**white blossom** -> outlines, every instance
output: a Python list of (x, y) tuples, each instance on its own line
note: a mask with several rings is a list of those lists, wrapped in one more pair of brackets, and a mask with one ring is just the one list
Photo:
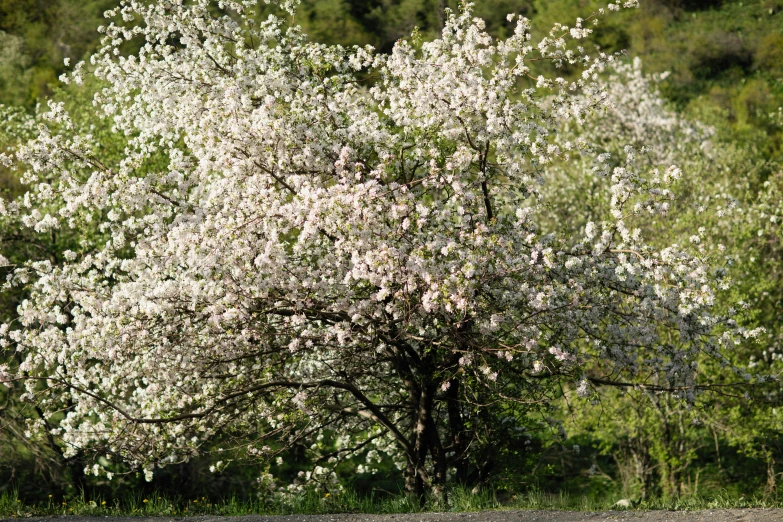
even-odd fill
[[(18, 327), (0, 334), (21, 353), (22, 363), (0, 374), (47, 380), (50, 394), (37, 391), (46, 418), (69, 406), (59, 427), (70, 456), (85, 447), (104, 446), (152, 479), (154, 468), (196, 457), (207, 442), (223, 431), (275, 436), (284, 447), (307, 425), (310, 451), (318, 452), (325, 432), (339, 426), (337, 459), (305, 473), (285, 491), (299, 492), (305, 483), (335, 484), (335, 466), (364, 442), (395, 461), (445, 482), (446, 472), (420, 456), (409, 441), (438, 438), (433, 412), (448, 400), (464, 401), (479, 393), (522, 405), (541, 395), (533, 373), (577, 381), (580, 397), (589, 393), (586, 369), (632, 381), (655, 373), (680, 386), (694, 386), (697, 374), (687, 361), (700, 354), (720, 358), (720, 348), (759, 334), (740, 331), (713, 314), (715, 283), (706, 259), (677, 245), (661, 250), (645, 243), (643, 233), (624, 224), (630, 209), (656, 216), (666, 212), (673, 194), (664, 184), (681, 176), (677, 167), (660, 176), (638, 169), (640, 143), (625, 149), (625, 164), (612, 164), (619, 155), (599, 154), (592, 173), (611, 182), (605, 212), (574, 228), (540, 218), (549, 201), (542, 175), (556, 182), (557, 162), (581, 161), (563, 151), (591, 147), (562, 130), (610, 107), (606, 86), (596, 78), (616, 57), (576, 52), (574, 43), (590, 30), (559, 25), (534, 44), (528, 20), (521, 18), (509, 39), (493, 40), (469, 10), (449, 14), (441, 39), (415, 46), (401, 39), (389, 55), (314, 43), (276, 17), (252, 24), (252, 2), (222, 2), (231, 15), (215, 16), (207, 0), (144, 2), (130, 0), (112, 11), (101, 49), (90, 61), (105, 86), (95, 97), (96, 110), (126, 142), (121, 160), (103, 157), (97, 138), (71, 121), (63, 105), (52, 103), (36, 135), (14, 154), (29, 191), (16, 203), (22, 225), (40, 234), (60, 230), (83, 235), (83, 248), (54, 261), (32, 261), (15, 268), (7, 286), (24, 286), (30, 295), (18, 308)], [(542, 58), (560, 67), (565, 60), (583, 72), (575, 83), (544, 76), (528, 83), (529, 65)], [(118, 49), (132, 38), (145, 41), (137, 55), (125, 57)], [(274, 458), (262, 441), (244, 454)], [(80, 62), (69, 77), (79, 84), (87, 70)], [(636, 119), (614, 121), (635, 133)], [(273, 478), (261, 477), (258, 484), (272, 488)], [(375, 79), (371, 87), (361, 86), (366, 74)], [(118, 20), (142, 20), (129, 28)]]

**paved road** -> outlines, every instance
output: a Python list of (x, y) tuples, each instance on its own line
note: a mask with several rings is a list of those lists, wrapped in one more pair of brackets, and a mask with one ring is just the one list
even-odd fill
[[(276, 517), (258, 516), (226, 517), (196, 516), (187, 518), (187, 522), (589, 522), (612, 521), (645, 522), (783, 522), (783, 509), (726, 509), (726, 510), (682, 511), (610, 511), (589, 513), (558, 511), (496, 511), (469, 513), (437, 513), (382, 515), (348, 514), (280, 516)], [(66, 517), (34, 518), (23, 519), (32, 522), (165, 522), (183, 519), (167, 517), (91, 517), (70, 516)]]

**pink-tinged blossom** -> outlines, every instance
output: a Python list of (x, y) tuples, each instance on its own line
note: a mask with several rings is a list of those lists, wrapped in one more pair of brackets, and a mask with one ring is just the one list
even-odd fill
[[(602, 154), (588, 172), (608, 182), (606, 212), (577, 225), (540, 218), (551, 201), (546, 182), (558, 186), (557, 163), (582, 161), (564, 151), (591, 147), (565, 130), (612, 107), (615, 86), (597, 80), (618, 58), (577, 52), (575, 41), (590, 33), (578, 21), (572, 28), (559, 24), (546, 36), (534, 40), (528, 19), (517, 17), (513, 36), (493, 40), (469, 10), (448, 15), (441, 39), (415, 46), (401, 39), (389, 55), (314, 43), (276, 17), (251, 24), (253, 2), (222, 1), (231, 16), (215, 16), (208, 0), (144, 2), (130, 0), (111, 11), (102, 49), (90, 59), (104, 86), (94, 97), (98, 112), (126, 142), (121, 159), (103, 158), (98, 139), (71, 121), (63, 105), (52, 103), (35, 136), (14, 154), (29, 192), (12, 204), (23, 225), (41, 234), (58, 229), (102, 238), (54, 262), (32, 261), (14, 269), (7, 286), (24, 286), (30, 295), (18, 308), (17, 326), (0, 336), (19, 351), (23, 362), (2, 372), (28, 378), (47, 418), (69, 405), (58, 427), (69, 457), (92, 445), (106, 448), (152, 478), (155, 468), (194, 458), (220, 432), (252, 434), (242, 454), (272, 460), (263, 436), (275, 437), (283, 448), (307, 432), (313, 453), (326, 432), (337, 429), (339, 461), (366, 447), (392, 458), (401, 469), (425, 474), (435, 487), (446, 481), (446, 469), (413, 448), (418, 440), (433, 457), (446, 415), (432, 414), (450, 400), (466, 406), (460, 415), (472, 416), (474, 396), (522, 404), (544, 399), (542, 375), (569, 380), (584, 394), (586, 370), (632, 382), (654, 373), (684, 389), (697, 383), (692, 360), (702, 354), (722, 361), (721, 349), (757, 336), (713, 314), (715, 281), (706, 258), (682, 245), (659, 250), (645, 243), (643, 233), (626, 226), (629, 213), (663, 215), (673, 195), (665, 184), (681, 175), (664, 150), (652, 149), (666, 169), (663, 177), (637, 168), (636, 147), (623, 149), (627, 161), (619, 167)], [(544, 77), (529, 82), (529, 59), (580, 68), (582, 77), (572, 82)], [(335, 483), (334, 462), (301, 476), (285, 490), (296, 493), (308, 482)], [(118, 49), (131, 38), (145, 41), (137, 55), (124, 58)], [(79, 83), (86, 72), (80, 64), (70, 78)], [(115, 20), (130, 18), (144, 22), (127, 28)], [(274, 488), (274, 478), (264, 476), (258, 484)], [(39, 378), (48, 382), (50, 394), (40, 391)], [(361, 86), (367, 74), (375, 79), (371, 88)], [(632, 117), (620, 122), (637, 131)]]

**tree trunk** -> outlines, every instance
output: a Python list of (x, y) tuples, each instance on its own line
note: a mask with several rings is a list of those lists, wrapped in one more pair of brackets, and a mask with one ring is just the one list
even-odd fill
[(425, 501), (425, 486), (428, 478), (425, 467), (427, 454), (429, 447), (428, 427), (432, 405), (432, 396), (426, 386), (422, 386), (418, 391), (413, 416), (412, 453), (408, 458), (408, 465), (406, 471), (406, 490), (417, 496), (423, 508)]
[[(422, 385), (419, 391), (418, 398), (415, 410), (412, 441), (413, 455), (409, 456), (406, 471), (405, 487), (407, 492), (416, 496), (423, 508), (426, 501), (426, 491), (428, 487), (432, 494), (434, 502), (439, 506), (444, 506), (447, 500), (446, 484), (447, 480), (447, 461), (445, 455), (433, 416), (434, 397), (435, 387), (430, 385)], [(426, 470), (428, 453), (432, 459), (433, 471), (431, 476)]]
[(439, 507), (445, 507), (447, 502), (447, 493), (446, 489), (447, 475), (447, 462), (438, 432), (430, 408), (427, 418), (427, 436), (434, 466), (434, 471), (432, 481), (432, 493), (435, 504)]
[(775, 495), (777, 491), (776, 482), (775, 461), (771, 454), (771, 452), (767, 452), (767, 482), (765, 486), (764, 497)]
[(463, 485), (467, 483), (469, 468), (467, 460), (465, 457), (465, 445), (467, 441), (464, 440), (465, 435), (464, 430), (464, 423), (460, 409), (459, 398), (459, 389), (460, 385), (458, 380), (452, 380), (446, 393), (448, 415), (451, 434), (451, 442), (454, 453), (454, 463), (456, 470), (456, 480), (458, 484)]

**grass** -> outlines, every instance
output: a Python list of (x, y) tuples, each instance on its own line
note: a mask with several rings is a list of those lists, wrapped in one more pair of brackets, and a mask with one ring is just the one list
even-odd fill
[[(429, 500), (423, 509), (413, 498), (402, 494), (394, 496), (363, 496), (350, 491), (330, 495), (309, 493), (288, 501), (274, 501), (225, 499), (216, 501), (203, 497), (198, 499), (168, 498), (153, 494), (146, 497), (134, 496), (109, 501), (101, 498), (89, 498), (83, 495), (75, 498), (61, 499), (50, 498), (46, 504), (28, 504), (14, 492), (4, 492), (0, 497), (0, 518), (23, 518), (33, 516), (85, 515), (90, 516), (193, 516), (197, 515), (234, 516), (254, 514), (275, 515), (345, 513), (409, 513), (425, 511), (445, 511)], [(450, 491), (447, 511), (458, 512), (517, 509), (588, 511), (610, 510), (617, 499), (597, 499), (584, 496), (572, 496), (566, 493), (551, 493), (533, 491), (513, 496), (502, 503), (491, 490), (474, 494), (469, 490), (456, 488)], [(782, 508), (783, 502), (759, 496), (737, 498), (724, 493), (713, 496), (705, 496), (644, 501), (634, 505), (634, 510), (697, 510), (731, 508)]]

